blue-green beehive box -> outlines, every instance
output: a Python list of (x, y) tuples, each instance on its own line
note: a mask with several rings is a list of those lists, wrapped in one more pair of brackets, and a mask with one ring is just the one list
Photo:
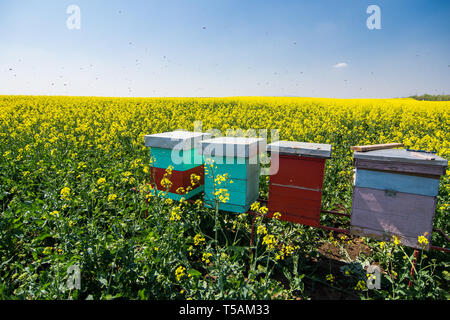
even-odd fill
[[(150, 155), (152, 159), (151, 170), (151, 176), (157, 181), (154, 181), (158, 190), (166, 191), (166, 196), (174, 200), (180, 200), (182, 197), (186, 199), (190, 198), (203, 191), (203, 168), (204, 160), (202, 156), (198, 151), (199, 142), (205, 139), (209, 139), (212, 135), (208, 133), (183, 131), (176, 131), (146, 135), (145, 138), (145, 145), (150, 148)], [(171, 183), (169, 190), (160, 184), (168, 167), (172, 167), (172, 172), (169, 179)], [(192, 187), (190, 178), (191, 174), (201, 175), (201, 183)], [(193, 189), (187, 192), (178, 193), (177, 190), (182, 187), (185, 191), (188, 188)]]
[[(252, 203), (256, 201), (259, 195), (260, 157), (260, 153), (265, 150), (266, 144), (266, 140), (262, 138), (222, 137), (201, 141), (199, 150), (205, 158), (205, 193), (204, 202), (206, 207), (214, 207), (218, 201), (220, 210), (242, 213), (248, 211)], [(228, 198), (225, 203), (219, 200), (216, 194), (219, 189), (227, 189), (226, 194), (228, 194)], [(222, 176), (227, 175), (227, 179), (221, 182), (217, 179), (219, 175)]]

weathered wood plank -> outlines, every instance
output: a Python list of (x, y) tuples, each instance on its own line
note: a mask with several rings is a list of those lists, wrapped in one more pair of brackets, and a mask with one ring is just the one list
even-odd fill
[(329, 144), (325, 144), (311, 143), (292, 141), (277, 141), (267, 145), (267, 151), (282, 154), (301, 155), (306, 156), (324, 158), (331, 158), (332, 146)]
[(390, 149), (391, 148), (401, 147), (404, 145), (401, 143), (391, 143), (387, 144), (380, 144), (372, 145), (356, 146), (352, 146), (351, 149), (353, 151), (364, 152), (376, 150)]
[(424, 153), (416, 152), (412, 152), (412, 155), (416, 157), (422, 158), (426, 160), (434, 160), (437, 158), (433, 155)]
[(398, 162), (388, 161), (373, 160), (359, 159), (354, 159), (354, 167), (361, 169), (368, 169), (385, 171), (398, 172), (410, 173), (415, 174), (422, 174), (440, 176), (445, 174), (445, 167), (439, 166), (417, 164), (417, 163)]
[(427, 156), (435, 160), (429, 160), (423, 157), (418, 157), (416, 152), (409, 151), (404, 149), (388, 149), (384, 150), (378, 150), (366, 152), (359, 152), (355, 151), (352, 158), (357, 159), (373, 160), (384, 161), (401, 162), (421, 164), (428, 165), (434, 165), (436, 166), (447, 167), (448, 161), (443, 158), (431, 153), (418, 153), (424, 156)]
[(379, 171), (363, 169), (357, 169), (356, 172), (355, 186), (384, 190), (389, 190), (399, 192), (430, 196), (437, 196), (439, 188), (439, 179), (423, 177)]

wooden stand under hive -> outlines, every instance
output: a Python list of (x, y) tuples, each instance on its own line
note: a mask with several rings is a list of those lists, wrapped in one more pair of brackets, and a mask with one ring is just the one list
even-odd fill
[[(259, 193), (260, 159), (260, 153), (265, 150), (267, 140), (260, 138), (221, 137), (202, 141), (200, 150), (205, 158), (205, 190), (204, 203), (206, 207), (215, 207), (217, 200), (219, 205), (220, 210), (243, 213), (248, 211), (252, 203), (258, 199)], [(218, 201), (218, 197), (226, 198), (226, 202)], [(219, 180), (217, 176), (226, 177), (224, 181)]]
[(145, 145), (151, 148), (150, 152), (153, 162), (151, 168), (151, 176), (156, 186), (157, 190), (166, 192), (166, 196), (171, 199), (179, 201), (182, 197), (186, 199), (191, 198), (204, 190), (204, 159), (197, 151), (200, 140), (211, 138), (211, 134), (198, 132), (178, 131), (169, 132), (154, 134), (145, 136)]
[(267, 149), (271, 154), (271, 160), (268, 209), (269, 209), (269, 216), (276, 212), (280, 212), (282, 220), (318, 227), (320, 223), (321, 203), (325, 164), (326, 159), (331, 157), (331, 145), (288, 141), (278, 141), (268, 145)]
[(423, 248), (418, 241), (418, 237), (424, 235), (428, 240), (427, 250), (431, 242), (431, 234), (433, 230), (433, 221), (439, 187), (439, 177), (445, 173), (448, 161), (431, 153), (411, 151), (400, 149), (389, 149), (364, 152), (354, 152), (354, 162), (356, 169), (355, 185), (353, 195), (351, 219), (351, 233), (356, 235), (369, 237), (384, 241), (390, 241), (395, 235), (403, 245), (415, 248)]

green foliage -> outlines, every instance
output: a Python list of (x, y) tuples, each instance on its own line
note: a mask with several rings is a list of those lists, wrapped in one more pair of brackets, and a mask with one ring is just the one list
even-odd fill
[(418, 95), (411, 96), (409, 97), (416, 100), (427, 101), (450, 101), (450, 95), (438, 95), (422, 94), (424, 95), (416, 96)]

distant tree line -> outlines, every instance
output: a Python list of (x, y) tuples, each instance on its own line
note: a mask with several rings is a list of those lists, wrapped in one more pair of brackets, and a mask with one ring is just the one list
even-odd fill
[(417, 100), (434, 101), (450, 101), (450, 95), (437, 95), (423, 94), (425, 95), (416, 96), (418, 95), (411, 96), (409, 97)]

